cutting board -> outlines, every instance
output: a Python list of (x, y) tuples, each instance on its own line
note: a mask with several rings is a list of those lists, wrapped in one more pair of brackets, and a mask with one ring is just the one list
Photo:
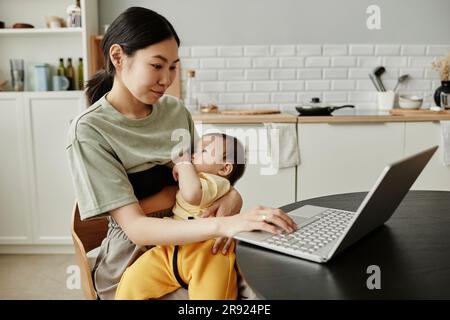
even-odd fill
[(425, 115), (448, 114), (450, 114), (450, 110), (433, 111), (426, 109), (391, 109), (389, 111), (391, 115), (406, 116)]
[(282, 113), (278, 110), (272, 109), (261, 109), (259, 110), (225, 110), (220, 112), (220, 114), (229, 115), (260, 115), (273, 114), (277, 114)]

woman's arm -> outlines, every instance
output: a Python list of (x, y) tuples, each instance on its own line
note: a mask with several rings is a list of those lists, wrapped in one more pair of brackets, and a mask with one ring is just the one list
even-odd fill
[(111, 211), (110, 214), (124, 231), (130, 240), (138, 245), (155, 245), (182, 244), (201, 241), (212, 238), (217, 237), (219, 233), (219, 223), (213, 219), (203, 219), (186, 221), (180, 220), (155, 218), (145, 216), (141, 208), (137, 202)]
[(162, 219), (158, 218), (146, 217), (138, 203), (133, 203), (111, 211), (110, 214), (124, 231), (132, 242), (138, 245), (155, 245), (182, 244), (202, 241), (218, 237), (231, 237), (240, 232), (244, 231), (261, 230), (276, 234), (280, 232), (280, 229), (291, 232), (296, 229), (295, 222), (281, 210), (263, 207), (260, 206), (241, 214), (228, 217), (219, 217), (206, 219), (184, 220)]

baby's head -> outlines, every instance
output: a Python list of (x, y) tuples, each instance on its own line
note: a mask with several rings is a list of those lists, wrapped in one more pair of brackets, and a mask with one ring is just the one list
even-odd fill
[(245, 170), (245, 150), (242, 144), (237, 138), (220, 133), (212, 133), (210, 134), (203, 135), (197, 144), (195, 152), (192, 157), (192, 161), (198, 173), (199, 172), (208, 173), (218, 175), (227, 178), (230, 182), (233, 186), (237, 180), (242, 177)]

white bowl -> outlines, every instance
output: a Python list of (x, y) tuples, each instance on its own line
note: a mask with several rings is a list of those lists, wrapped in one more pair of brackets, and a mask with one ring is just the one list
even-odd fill
[(399, 98), (399, 107), (405, 109), (418, 109), (422, 106), (423, 100), (423, 98), (415, 95), (400, 95)]

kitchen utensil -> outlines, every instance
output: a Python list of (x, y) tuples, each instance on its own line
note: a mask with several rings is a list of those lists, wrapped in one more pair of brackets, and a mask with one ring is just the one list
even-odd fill
[(421, 97), (414, 95), (400, 95), (399, 98), (399, 107), (403, 109), (419, 109), (422, 105), (423, 101), (423, 97)]
[(220, 114), (229, 115), (256, 115), (273, 114), (277, 114), (282, 113), (278, 110), (274, 109), (261, 109), (259, 110), (225, 110), (220, 112)]
[(386, 71), (384, 67), (383, 66), (379, 66), (374, 69), (373, 73), (378, 83), (380, 90), (381, 91), (385, 92), (386, 90), (381, 80), (381, 75)]
[(323, 107), (319, 106), (297, 106), (295, 107), (298, 112), (299, 112), (300, 116), (329, 116), (336, 110), (344, 108), (353, 108), (356, 106), (352, 105), (344, 105), (342, 106), (327, 106)]
[(393, 108), (394, 107), (395, 97), (395, 92), (391, 90), (383, 92), (379, 92), (377, 93), (378, 103), (378, 108), (381, 110), (389, 110)]
[(382, 91), (381, 90), (378, 85), (375, 79), (373, 74), (370, 74), (368, 75), (373, 84), (378, 92)]
[(403, 74), (405, 75), (401, 75), (398, 79), (398, 80), (394, 89), (394, 92), (396, 92), (399, 85), (407, 79), (409, 78), (409, 74)]
[(209, 104), (200, 104), (200, 112), (203, 113), (218, 113), (219, 111), (219, 109), (217, 105), (211, 103)]
[(14, 25), (13, 23), (13, 28), (34, 28), (34, 26), (30, 24), (24, 23), (15, 23)]

